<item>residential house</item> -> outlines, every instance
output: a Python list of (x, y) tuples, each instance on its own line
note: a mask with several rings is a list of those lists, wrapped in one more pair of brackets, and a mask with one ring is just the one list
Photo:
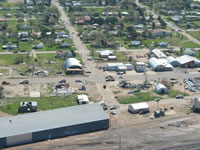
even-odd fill
[(152, 30), (152, 38), (160, 37), (164, 37), (171, 36), (171, 32), (169, 31), (167, 31), (159, 29), (154, 29), (156, 30)]
[(63, 48), (68, 48), (72, 46), (72, 44), (70, 43), (61, 43), (60, 47)]
[(186, 55), (192, 56), (196, 56), (196, 51), (194, 51), (190, 48), (186, 48), (183, 53)]
[(129, 46), (139, 47), (141, 45), (141, 41), (131, 41), (131, 44)]
[(34, 47), (36, 48), (34, 49), (43, 49), (44, 45), (42, 42), (40, 43)]

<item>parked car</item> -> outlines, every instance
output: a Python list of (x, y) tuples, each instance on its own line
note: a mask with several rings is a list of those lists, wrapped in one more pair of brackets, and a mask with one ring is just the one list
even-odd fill
[(88, 57), (87, 60), (91, 61), (94, 60), (90, 57)]
[(116, 112), (115, 111), (111, 111), (112, 116), (113, 115), (116, 115)]
[(115, 81), (114, 77), (110, 76), (106, 76), (105, 79), (106, 82), (111, 81)]
[(125, 73), (123, 72), (117, 72), (117, 75), (123, 75)]
[(182, 95), (176, 95), (176, 99), (183, 99), (185, 97)]
[(83, 82), (80, 80), (75, 80), (75, 82)]
[(91, 71), (86, 71), (86, 73), (91, 73)]
[(103, 109), (104, 110), (108, 110), (108, 108), (106, 104), (104, 104), (102, 105)]
[(110, 107), (110, 110), (113, 110), (118, 108), (118, 106), (114, 105)]
[(10, 83), (6, 81), (4, 81), (3, 80), (2, 85), (9, 85)]
[(67, 80), (63, 79), (58, 82), (60, 83), (66, 83), (66, 81)]
[(127, 92), (129, 93), (127, 94), (131, 94), (134, 93), (134, 92), (135, 91), (131, 90)]
[(19, 84), (29, 84), (29, 80), (23, 80), (19, 82), (21, 83)]

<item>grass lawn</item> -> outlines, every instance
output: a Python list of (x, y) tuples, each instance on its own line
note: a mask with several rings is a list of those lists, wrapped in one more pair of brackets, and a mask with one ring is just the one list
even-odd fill
[(170, 89), (169, 92), (168, 97), (171, 98), (175, 98), (177, 94), (178, 95), (188, 96), (190, 95), (183, 92), (176, 90)]
[(182, 45), (183, 48), (200, 48), (200, 45), (197, 44), (191, 41), (186, 41), (188, 42), (184, 42)]
[(7, 20), (8, 26), (8, 27), (13, 29), (16, 30), (18, 29), (16, 29), (17, 21), (18, 20)]
[(200, 40), (200, 31), (188, 31), (185, 33), (187, 33), (198, 40)]
[(135, 103), (147, 101), (151, 101), (157, 98), (163, 98), (158, 96), (153, 95), (153, 93), (149, 92), (140, 92), (138, 93), (134, 93), (134, 96), (121, 97), (117, 97), (118, 102), (121, 104), (126, 104)]
[(57, 96), (49, 97), (31, 98), (26, 98), (28, 97), (20, 98), (15, 98), (8, 100), (8, 103), (4, 106), (0, 106), (0, 110), (3, 112), (15, 115), (18, 114), (18, 110), (20, 102), (25, 101), (37, 101), (38, 105), (38, 109), (41, 110), (47, 110), (59, 108), (72, 106), (77, 105), (76, 97), (75, 93), (74, 95), (66, 96)]
[(127, 57), (125, 53), (123, 52), (116, 52), (113, 54), (117, 56), (117, 60), (120, 61), (127, 61)]
[(24, 56), (24, 60), (26, 64), (29, 60), (30, 59), (32, 58), (27, 58), (25, 54), (3, 54), (1, 55), (0, 56), (0, 65), (13, 65), (15, 61), (15, 58), (19, 55), (23, 55)]
[(63, 58), (55, 58), (56, 54), (37, 54), (37, 58), (39, 63), (44, 64), (48, 61), (52, 61), (56, 63), (56, 64), (60, 64), (64, 62), (66, 60)]
[(30, 43), (26, 42), (20, 42), (19, 44), (19, 48), (17, 49), (21, 50), (30, 51), (32, 49), (32, 45)]

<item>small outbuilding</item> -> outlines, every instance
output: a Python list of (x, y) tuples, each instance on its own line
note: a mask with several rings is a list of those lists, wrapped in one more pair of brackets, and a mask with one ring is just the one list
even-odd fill
[(155, 87), (155, 89), (156, 93), (161, 94), (168, 94), (168, 92), (169, 92), (167, 87), (165, 85), (161, 84), (157, 84)]
[(145, 113), (149, 112), (149, 105), (145, 102), (141, 103), (137, 103), (128, 105), (128, 111), (131, 113), (135, 113), (133, 114), (138, 113)]
[(113, 55), (114, 56), (108, 56), (108, 60), (111, 61), (117, 60), (117, 57)]
[(186, 48), (183, 53), (186, 55), (192, 56), (196, 56), (196, 51), (194, 51), (190, 48)]
[(193, 102), (193, 111), (196, 112), (200, 112), (200, 98), (195, 98)]
[(136, 72), (145, 72), (146, 70), (146, 64), (143, 62), (136, 62), (135, 64), (135, 68)]
[(87, 95), (81, 94), (82, 95), (77, 95), (77, 100), (79, 105), (88, 104), (89, 104), (89, 100)]

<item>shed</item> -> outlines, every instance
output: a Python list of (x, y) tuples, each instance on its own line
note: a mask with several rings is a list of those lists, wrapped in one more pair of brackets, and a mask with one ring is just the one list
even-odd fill
[(195, 98), (193, 102), (193, 111), (198, 112), (200, 112), (200, 98)]
[(177, 67), (179, 64), (179, 63), (174, 57), (170, 56), (168, 56), (167, 59), (168, 63), (170, 63), (173, 67)]
[(135, 113), (144, 112), (149, 112), (149, 105), (145, 102), (141, 103), (137, 103), (128, 105), (128, 110), (130, 113), (134, 113), (135, 115)]
[(77, 95), (77, 100), (79, 105), (85, 104), (89, 104), (89, 100), (87, 95), (81, 94), (82, 95)]
[(117, 57), (115, 56), (108, 56), (108, 60), (112, 61), (113, 60), (117, 60)]
[(81, 105), (63, 108), (51, 110), (32, 113), (21, 115), (5, 117), (0, 119), (0, 148), (2, 148), (19, 145), (27, 143), (38, 142), (38, 141), (47, 140), (53, 139), (66, 136), (74, 135), (84, 133), (92, 132), (100, 130), (104, 130), (109, 128), (109, 119), (108, 117), (99, 104), (95, 103), (96, 104)]
[(136, 72), (145, 72), (146, 70), (146, 64), (143, 62), (136, 62), (135, 64), (135, 68)]
[(156, 92), (159, 94), (168, 94), (168, 89), (165, 85), (161, 84), (157, 84), (155, 88)]

